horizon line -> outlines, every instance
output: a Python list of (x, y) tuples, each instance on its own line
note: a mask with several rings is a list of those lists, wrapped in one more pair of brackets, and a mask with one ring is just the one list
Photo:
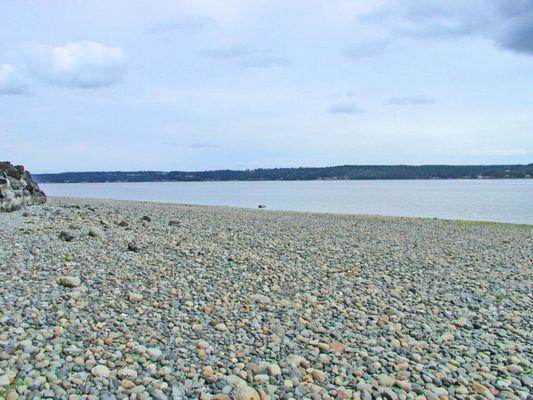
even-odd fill
[(52, 175), (78, 173), (135, 173), (140, 172), (144, 173), (148, 172), (155, 173), (169, 173), (173, 172), (192, 173), (206, 172), (229, 171), (244, 171), (267, 170), (290, 169), (320, 169), (346, 167), (433, 167), (437, 166), (460, 167), (473, 167), (477, 166), (482, 167), (526, 166), (532, 165), (533, 161), (526, 163), (502, 164), (345, 164), (321, 166), (293, 167), (261, 167), (237, 169), (226, 168), (210, 169), (184, 170), (174, 169), (176, 170), (152, 170), (148, 169), (142, 170), (86, 170), (71, 171), (51, 172), (31, 172), (32, 175)]

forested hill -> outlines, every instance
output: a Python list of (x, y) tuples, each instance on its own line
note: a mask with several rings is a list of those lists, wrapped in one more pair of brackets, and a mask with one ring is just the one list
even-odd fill
[(38, 183), (110, 182), (140, 182), (181, 181), (234, 181), (277, 180), (362, 180), (385, 179), (447, 179), (470, 178), (476, 179), (483, 178), (491, 179), (498, 178), (533, 178), (533, 163), (525, 165), (423, 165), (419, 166), (399, 165), (351, 165), (328, 167), (255, 169), (251, 170), (222, 170), (187, 172), (181, 171), (164, 172), (160, 171), (110, 172), (69, 172), (53, 174), (33, 174)]

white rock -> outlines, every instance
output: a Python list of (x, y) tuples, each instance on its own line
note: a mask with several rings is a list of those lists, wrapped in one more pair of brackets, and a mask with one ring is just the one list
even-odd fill
[(72, 288), (80, 286), (81, 283), (80, 278), (72, 276), (63, 276), (59, 278), (58, 279), (58, 283), (63, 286), (67, 287)]
[(143, 296), (141, 294), (130, 292), (128, 298), (129, 301), (132, 302), (139, 302), (143, 300)]
[(117, 373), (117, 376), (121, 379), (134, 379), (137, 377), (137, 373), (135, 370), (127, 368), (122, 368), (124, 369), (120, 369)]
[(110, 374), (110, 371), (106, 366), (102, 365), (97, 365), (91, 369), (91, 373), (96, 377), (103, 378), (108, 378)]
[(8, 375), (1, 375), (0, 378), (0, 387), (10, 386), (10, 379)]
[(260, 294), (256, 294), (251, 296), (251, 300), (256, 303), (265, 304), (269, 304), (271, 303), (271, 299), (268, 296)]

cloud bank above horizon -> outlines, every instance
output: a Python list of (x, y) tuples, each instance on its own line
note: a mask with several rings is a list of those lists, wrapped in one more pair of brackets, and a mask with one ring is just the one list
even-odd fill
[(473, 0), (467, 3), (457, 0), (310, 1), (304, 9), (300, 2), (262, 1), (244, 4), (237, 1), (133, 1), (33, 4), (8, 0), (0, 8), (0, 158), (26, 164), (34, 172), (56, 172), (70, 170), (186, 170), (354, 164), (443, 164), (527, 163), (533, 161), (533, 0)]

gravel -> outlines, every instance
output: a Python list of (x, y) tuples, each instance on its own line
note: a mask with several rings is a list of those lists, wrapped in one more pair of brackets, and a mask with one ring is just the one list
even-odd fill
[(425, 219), (297, 213), (137, 202), (51, 198), (48, 204), (0, 216), (0, 398), (17, 399), (49, 398), (62, 399), (297, 399), (530, 399), (533, 381), (532, 332), (533, 226)]

